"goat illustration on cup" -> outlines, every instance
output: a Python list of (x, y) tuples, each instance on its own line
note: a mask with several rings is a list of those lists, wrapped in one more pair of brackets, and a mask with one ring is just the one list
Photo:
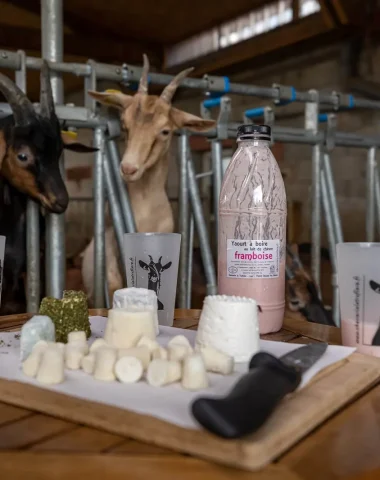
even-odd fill
[[(373, 292), (380, 293), (380, 284), (374, 281), (375, 280), (370, 280), (369, 283), (369, 285)], [(380, 345), (380, 325), (376, 333), (373, 338), (372, 343), (372, 345)]]
[(162, 255), (159, 259), (158, 262), (154, 262), (154, 261), (151, 255), (148, 255), (151, 262), (147, 263), (139, 259), (139, 264), (142, 269), (148, 271), (148, 289), (155, 291), (158, 301), (158, 310), (164, 310), (164, 306), (162, 302), (158, 298), (161, 285), (161, 276), (163, 272), (171, 267), (172, 263), (171, 261), (162, 266)]

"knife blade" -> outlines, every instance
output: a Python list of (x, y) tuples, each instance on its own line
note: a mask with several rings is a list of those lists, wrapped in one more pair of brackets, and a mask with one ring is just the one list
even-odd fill
[(283, 398), (288, 394), (296, 390), (302, 379), (302, 374), (318, 361), (326, 351), (328, 344), (324, 343), (316, 343), (303, 346), (278, 358), (266, 352), (259, 352), (252, 357), (249, 366), (249, 371), (240, 378), (225, 397), (199, 397), (191, 404), (191, 412), (200, 425), (210, 432), (218, 436), (231, 439), (242, 437), (255, 432), (263, 425)]

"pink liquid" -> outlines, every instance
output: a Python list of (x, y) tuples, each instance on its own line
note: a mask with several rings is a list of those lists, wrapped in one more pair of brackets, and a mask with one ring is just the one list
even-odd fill
[[(230, 279), (223, 275), (219, 275), (218, 292), (220, 294), (242, 296), (254, 298), (260, 306), (262, 310), (259, 314), (259, 322), (260, 334), (264, 334), (278, 331), (282, 328), (284, 315), (285, 305), (284, 293), (285, 283), (281, 279), (285, 274), (285, 263), (281, 261), (280, 270), (280, 277), (276, 279)], [(226, 262), (219, 262), (219, 269), (226, 271)]]
[(245, 140), (240, 142), (225, 174), (221, 190), (219, 206), (218, 269), (218, 294), (243, 296), (254, 298), (263, 310), (259, 314), (260, 334), (275, 332), (282, 329), (285, 304), (286, 217), (286, 193), (281, 173), (277, 163), (270, 150), (268, 142), (260, 140)]
[[(378, 325), (374, 324), (367, 324), (363, 332), (362, 325), (357, 329), (354, 321), (350, 319), (342, 320), (341, 324), (342, 344), (345, 346), (356, 347), (358, 352), (363, 354), (375, 356), (380, 358), (380, 346), (371, 346), (372, 340), (378, 329)], [(357, 334), (359, 337), (359, 341), (357, 344)]]

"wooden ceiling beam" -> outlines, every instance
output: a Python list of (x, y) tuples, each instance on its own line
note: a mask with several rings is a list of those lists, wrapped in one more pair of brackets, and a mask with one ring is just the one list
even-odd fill
[(211, 54), (166, 69), (166, 72), (173, 74), (181, 70), (193, 65), (195, 69), (192, 75), (199, 77), (204, 74), (226, 69), (243, 62), (267, 55), (277, 50), (299, 44), (319, 35), (325, 34), (335, 29), (327, 26), (321, 15), (314, 15), (299, 20), (261, 35), (219, 50)]
[(330, 9), (330, 6), (328, 0), (319, 0), (319, 2), (321, 9), (321, 14), (328, 28), (333, 28), (338, 25), (337, 24), (333, 15)]
[(344, 0), (330, 0), (330, 2), (335, 11), (336, 14), (341, 24), (348, 25), (346, 24), (350, 23), (350, 18), (347, 12), (346, 6), (347, 2)]
[[(156, 66), (160, 66), (162, 61), (162, 48), (154, 45), (147, 45), (134, 40), (115, 41), (103, 36), (95, 36), (72, 34), (64, 34), (64, 47), (65, 53), (93, 59), (97, 61), (105, 62), (122, 63), (126, 62), (131, 63), (141, 64), (143, 53), (148, 55), (151, 63)], [(33, 50), (41, 51), (41, 32), (37, 29), (22, 27), (16, 27), (0, 24), (0, 47), (11, 49), (23, 49), (26, 47)]]

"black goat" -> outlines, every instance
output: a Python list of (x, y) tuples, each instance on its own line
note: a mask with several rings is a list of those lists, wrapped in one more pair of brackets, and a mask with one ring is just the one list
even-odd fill
[[(67, 208), (69, 200), (68, 193), (60, 172), (59, 161), (64, 148), (81, 153), (97, 151), (96, 149), (74, 142), (71, 136), (61, 131), (59, 121), (55, 113), (48, 63), (44, 62), (41, 71), (40, 114), (36, 113), (32, 104), (25, 94), (7, 77), (0, 73), (0, 89), (11, 107), (13, 115), (0, 120), (0, 214), (0, 234), (6, 237), (3, 277), (2, 300), (0, 314), (11, 314), (25, 311), (25, 292), (21, 278), (26, 266), (26, 208), (28, 196), (36, 201), (48, 211), (54, 213), (63, 213)], [(41, 237), (45, 226), (42, 220), (40, 235)]]

